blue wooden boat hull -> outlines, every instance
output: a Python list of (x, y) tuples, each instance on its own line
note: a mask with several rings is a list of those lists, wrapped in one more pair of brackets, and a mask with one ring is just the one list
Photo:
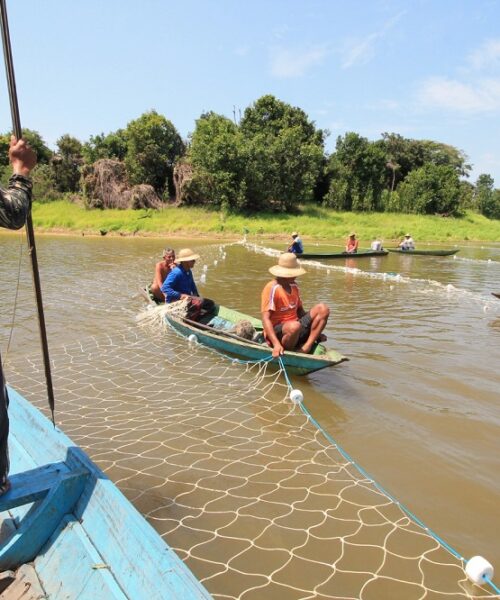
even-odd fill
[(379, 256), (386, 256), (389, 252), (385, 250), (375, 251), (369, 250), (364, 251), (359, 251), (356, 253), (349, 253), (345, 252), (337, 253), (304, 253), (298, 256), (305, 259), (336, 259), (357, 258), (361, 258)]
[[(88, 456), (19, 394), (9, 388), (11, 478), (12, 490), (0, 497), (0, 517), (2, 521), (0, 549), (0, 570), (12, 569), (29, 560), (33, 561), (35, 571), (48, 598), (78, 598), (82, 600), (119, 599), (144, 600), (171, 598), (207, 599), (211, 597), (181, 560)], [(71, 496), (75, 505), (68, 507)], [(18, 500), (24, 493), (24, 504)]]
[(459, 249), (445, 250), (403, 250), (399, 248), (388, 248), (388, 251), (392, 253), (397, 253), (407, 255), (435, 256), (448, 256), (453, 255), (459, 252)]
[[(185, 337), (195, 335), (199, 343), (210, 348), (246, 361), (255, 361), (268, 359), (271, 355), (271, 348), (266, 344), (258, 344), (236, 339), (203, 329), (199, 329), (195, 326), (185, 322), (181, 319), (166, 314), (165, 319), (172, 328)], [(288, 371), (297, 375), (305, 375), (340, 363), (349, 360), (345, 356), (334, 350), (329, 349), (318, 343), (314, 354), (308, 354), (286, 351), (281, 358)], [(219, 305), (217, 308), (219, 317), (230, 319), (233, 323), (237, 320), (250, 320), (257, 329), (262, 329), (262, 323), (257, 319)], [(272, 359), (270, 363), (279, 365), (279, 359)]]

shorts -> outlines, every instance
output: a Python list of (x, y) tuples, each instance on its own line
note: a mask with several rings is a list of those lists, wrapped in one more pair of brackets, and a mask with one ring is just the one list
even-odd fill
[[(309, 336), (312, 322), (312, 318), (309, 312), (308, 312), (299, 319), (299, 321), (301, 326), (298, 340), (297, 345), (301, 345), (306, 342)], [(283, 335), (283, 327), (284, 323), (280, 323), (273, 327), (280, 343)]]

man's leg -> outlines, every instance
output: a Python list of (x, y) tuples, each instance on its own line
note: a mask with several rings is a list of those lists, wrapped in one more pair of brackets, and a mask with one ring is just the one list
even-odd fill
[(309, 312), (311, 318), (311, 322), (309, 334), (306, 340), (301, 346), (300, 350), (305, 353), (310, 353), (315, 342), (320, 339), (322, 332), (326, 326), (329, 315), (329, 309), (327, 305), (323, 303), (314, 306)]
[(301, 325), (299, 321), (287, 321), (281, 324), (281, 331), (282, 335), (280, 340), (282, 345), (285, 350), (291, 350), (295, 349), (298, 343), (301, 330)]

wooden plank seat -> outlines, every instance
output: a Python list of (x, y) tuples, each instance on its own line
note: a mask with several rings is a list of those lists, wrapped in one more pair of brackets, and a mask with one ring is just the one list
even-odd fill
[(0, 513), (26, 504), (35, 503), (21, 520), (17, 528), (0, 546), (0, 570), (11, 569), (34, 559), (40, 550), (54, 532), (65, 516), (72, 512), (82, 493), (89, 475), (88, 471), (81, 469), (69, 471), (64, 463), (53, 463), (10, 476), (12, 488), (0, 498)]

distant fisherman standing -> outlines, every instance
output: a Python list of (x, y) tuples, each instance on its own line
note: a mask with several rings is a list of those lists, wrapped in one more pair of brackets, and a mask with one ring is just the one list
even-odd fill
[[(31, 171), (36, 164), (36, 154), (23, 139), (18, 140), (12, 135), (9, 150), (9, 156), (13, 169), (13, 174), (9, 181), (9, 186), (7, 190), (0, 188), (0, 226), (9, 229), (20, 229), (25, 223), (31, 207), (32, 183), (28, 177)], [(8, 446), (9, 423), (7, 410), (8, 404), (8, 397), (0, 358), (0, 495), (6, 492), (11, 487), (8, 478), (9, 467)]]

